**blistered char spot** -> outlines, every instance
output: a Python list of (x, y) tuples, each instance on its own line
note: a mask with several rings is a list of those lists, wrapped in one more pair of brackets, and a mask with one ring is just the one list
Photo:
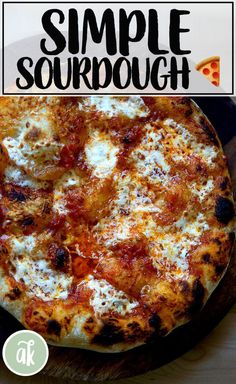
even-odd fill
[(190, 289), (189, 284), (186, 280), (182, 280), (180, 283), (181, 290), (183, 294), (185, 294), (189, 293)]
[(149, 325), (157, 331), (159, 331), (161, 323), (161, 320), (159, 316), (155, 313), (150, 317), (149, 321)]
[(206, 263), (210, 263), (210, 254), (209, 253), (205, 253), (204, 255), (203, 253), (202, 260)]
[(66, 248), (60, 247), (62, 248), (58, 248), (56, 252), (55, 262), (55, 266), (60, 269), (61, 268), (63, 268), (69, 257), (69, 253)]
[(162, 322), (160, 316), (159, 318), (158, 314), (154, 313), (149, 319), (149, 324), (152, 329), (153, 327), (153, 332), (148, 337), (146, 341), (147, 342), (155, 342), (156, 340), (157, 339), (165, 334), (165, 330), (162, 326)]
[(101, 330), (99, 334), (98, 334), (93, 338), (92, 343), (97, 344), (104, 346), (109, 346), (123, 342), (125, 338), (124, 333), (120, 328), (112, 324), (105, 324)]
[(23, 192), (15, 190), (16, 189), (12, 189), (8, 194), (9, 199), (13, 201), (21, 202), (25, 202), (27, 198)]
[(220, 264), (215, 265), (215, 272), (217, 276), (222, 275), (222, 274), (226, 267), (226, 265), (224, 264), (218, 263)]
[(221, 191), (225, 191), (227, 188), (229, 184), (229, 178), (227, 177), (225, 177), (223, 181), (220, 183), (220, 187)]
[(192, 290), (192, 301), (190, 306), (188, 310), (190, 315), (192, 315), (196, 312), (200, 310), (203, 305), (205, 293), (205, 290), (199, 278), (194, 281), (194, 282)]
[(25, 227), (29, 226), (34, 225), (34, 218), (29, 216), (29, 217), (24, 218), (21, 223), (22, 225), (23, 226), (27, 226)]
[(221, 196), (217, 198), (215, 209), (215, 215), (218, 221), (223, 224), (227, 225), (233, 218), (235, 214), (234, 205), (232, 201), (224, 197)]
[(14, 287), (7, 296), (10, 300), (14, 300), (18, 299), (21, 295), (22, 292), (21, 291), (18, 287)]
[(234, 243), (235, 239), (235, 233), (234, 232), (230, 232), (229, 235), (229, 239), (231, 246), (232, 247)]
[(55, 336), (60, 336), (61, 330), (61, 326), (57, 320), (51, 319), (49, 321), (48, 319), (47, 326), (47, 330), (48, 334), (57, 335)]

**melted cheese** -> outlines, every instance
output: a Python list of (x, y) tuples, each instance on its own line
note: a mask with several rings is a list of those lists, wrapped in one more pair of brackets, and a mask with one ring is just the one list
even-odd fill
[(130, 97), (126, 100), (118, 98), (112, 98), (108, 96), (98, 97), (100, 96), (92, 96), (85, 99), (84, 105), (88, 109), (94, 108), (98, 111), (103, 113), (109, 117), (116, 115), (123, 114), (131, 119), (138, 116), (141, 117), (148, 115), (148, 110), (143, 101), (140, 97)]
[(60, 142), (56, 140), (54, 133), (47, 119), (47, 112), (44, 108), (34, 116), (30, 115), (26, 117), (19, 123), (17, 137), (6, 137), (3, 141), (3, 145), (7, 151), (10, 159), (15, 165), (26, 170), (29, 174), (35, 166), (44, 164), (55, 163), (59, 161), (59, 151), (62, 146)]
[(116, 312), (123, 316), (132, 311), (138, 304), (138, 302), (130, 298), (123, 292), (117, 290), (105, 280), (97, 280), (91, 275), (87, 284), (87, 285), (93, 292), (92, 296), (90, 300), (90, 303), (94, 310), (96, 314), (100, 316), (106, 313), (112, 312)]
[(208, 224), (205, 220), (203, 213), (199, 213), (195, 219), (191, 221), (190, 217), (188, 219), (182, 216), (182, 218), (178, 220), (175, 224), (175, 226), (181, 230), (183, 234), (186, 234), (198, 237), (205, 231), (209, 229), (209, 225)]
[(179, 161), (183, 160), (185, 155), (190, 154), (194, 154), (198, 156), (209, 165), (213, 165), (213, 160), (217, 157), (217, 153), (214, 148), (198, 142), (195, 136), (194, 136), (181, 124), (179, 124), (172, 119), (167, 119), (164, 121), (164, 125), (172, 129), (172, 134), (169, 133), (168, 138), (171, 141), (172, 145), (175, 149), (174, 153), (173, 153), (172, 157), (175, 161)]
[(77, 175), (75, 171), (73, 170), (71, 170), (67, 172), (58, 180), (56, 182), (54, 185), (54, 188), (58, 190), (62, 190), (69, 187), (78, 187), (80, 186), (82, 181), (81, 176)]
[(16, 269), (14, 272), (14, 277), (18, 282), (23, 281), (26, 286), (26, 291), (28, 295), (33, 297), (36, 296), (44, 300), (45, 301), (49, 301), (55, 299), (66, 299), (68, 295), (68, 291), (72, 282), (72, 277), (65, 274), (61, 272), (56, 272), (52, 270), (48, 264), (44, 259), (35, 261), (30, 258), (31, 257), (27, 257), (22, 260), (20, 259), (14, 259), (14, 265)]
[(100, 221), (95, 227), (98, 237), (107, 247), (114, 246), (116, 243), (121, 242), (130, 238), (135, 237), (135, 228), (137, 224), (135, 220), (131, 217), (122, 216), (118, 215), (117, 217), (110, 218), (106, 218)]
[(191, 192), (197, 196), (201, 203), (202, 202), (203, 202), (207, 196), (211, 193), (214, 188), (214, 183), (212, 179), (209, 179), (205, 185), (198, 184), (196, 183), (192, 183), (191, 188)]
[(4, 179), (5, 183), (11, 183), (17, 185), (17, 186), (26, 187), (33, 189), (46, 189), (49, 187), (49, 183), (41, 181), (38, 180), (28, 175), (22, 170), (14, 166), (8, 166), (5, 170), (4, 174), (5, 178)]
[(116, 187), (117, 191), (116, 198), (114, 201), (114, 206), (112, 211), (114, 216), (118, 215), (121, 209), (125, 209), (128, 213), (137, 212), (160, 212), (163, 201), (162, 199), (158, 200), (155, 195), (154, 192), (146, 187), (142, 178), (141, 179), (137, 173), (132, 173), (132, 175), (123, 173), (124, 174), (116, 174), (113, 179), (117, 182)]
[(29, 254), (30, 253), (35, 249), (36, 245), (36, 240), (35, 236), (31, 235), (22, 237), (18, 238), (13, 238), (11, 241), (12, 250), (14, 254), (19, 255)]
[(26, 286), (26, 293), (30, 296), (36, 296), (46, 301), (58, 298), (65, 299), (68, 294), (68, 290), (72, 282), (72, 277), (65, 274), (60, 271), (55, 271), (51, 269), (49, 263), (44, 259), (45, 253), (41, 250), (42, 244), (42, 239), (46, 239), (46, 235), (42, 235), (38, 237), (31, 235), (18, 238), (14, 238), (9, 241), (12, 248), (12, 255), (13, 253), (12, 263), (15, 267), (14, 274), (14, 278), (19, 282), (24, 282)]
[(139, 172), (142, 175), (149, 178), (150, 181), (157, 182), (163, 182), (166, 178), (166, 174), (168, 174), (170, 167), (164, 155), (164, 149), (162, 143), (163, 136), (162, 135), (162, 131), (158, 129), (153, 125), (147, 124), (145, 127), (145, 134), (143, 139), (140, 145), (132, 152), (131, 157), (135, 162), (136, 168)]
[(85, 151), (87, 163), (93, 170), (93, 175), (99, 178), (104, 178), (111, 174), (116, 164), (117, 160), (116, 156), (119, 152), (119, 148), (113, 145), (113, 144), (107, 135), (95, 131), (92, 136), (89, 140), (85, 147)]

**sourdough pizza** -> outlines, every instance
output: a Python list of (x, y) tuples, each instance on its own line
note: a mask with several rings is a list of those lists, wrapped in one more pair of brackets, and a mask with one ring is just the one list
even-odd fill
[(0, 135), (1, 148), (0, 175), (1, 179), (0, 202), (0, 276), (1, 282), (0, 303), (26, 327), (42, 334), (49, 343), (109, 352), (123, 351), (159, 338), (189, 320), (204, 305), (226, 270), (234, 240), (234, 207), (229, 174), (219, 139), (209, 121), (190, 99), (179, 97), (172, 98), (164, 97), (71, 97), (5, 97), (0, 99), (1, 126)]

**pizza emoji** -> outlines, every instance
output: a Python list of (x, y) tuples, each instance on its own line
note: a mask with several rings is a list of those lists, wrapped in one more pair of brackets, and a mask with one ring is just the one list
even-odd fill
[(196, 65), (196, 69), (206, 77), (213, 85), (218, 86), (220, 85), (220, 57), (218, 56), (213, 56), (203, 60)]

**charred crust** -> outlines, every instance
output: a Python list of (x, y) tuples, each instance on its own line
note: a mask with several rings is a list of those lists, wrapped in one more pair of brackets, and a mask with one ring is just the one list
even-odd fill
[(0, 255), (5, 255), (5, 256), (9, 254), (7, 253), (9, 253), (7, 248), (2, 244), (0, 244)]
[(127, 209), (121, 208), (120, 207), (120, 211), (121, 215), (128, 216), (129, 216), (129, 211)]
[(25, 202), (27, 198), (23, 193), (23, 192), (15, 190), (16, 189), (12, 189), (8, 192), (8, 196), (9, 200), (14, 201), (21, 202)]
[(27, 227), (33, 225), (34, 225), (34, 218), (30, 216), (29, 216), (27, 217), (26, 217), (22, 220), (21, 225)]
[(149, 318), (149, 326), (155, 330), (150, 334), (146, 340), (147, 343), (151, 343), (156, 341), (159, 338), (165, 334), (164, 330), (165, 329), (161, 328), (162, 322), (160, 317), (155, 313)]
[(215, 215), (218, 221), (223, 224), (227, 225), (233, 218), (235, 214), (234, 205), (232, 201), (227, 198), (220, 196), (219, 196), (216, 201), (215, 210)]
[(163, 337), (168, 333), (168, 329), (165, 327), (164, 327), (160, 329), (159, 332), (154, 331), (154, 332), (149, 335), (146, 339), (146, 343), (153, 343), (157, 342), (157, 340), (161, 338), (162, 337)]
[(206, 253), (202, 255), (202, 260), (206, 263), (210, 263), (210, 256), (212, 256), (208, 253)]
[(221, 263), (217, 264), (215, 266), (215, 272), (217, 276), (223, 275), (222, 274), (224, 271), (226, 267), (226, 265)]
[(235, 239), (235, 233), (234, 232), (230, 232), (229, 235), (229, 241), (232, 247), (234, 245)]
[(191, 108), (189, 109), (187, 109), (184, 114), (186, 118), (192, 115), (193, 111)]
[(212, 239), (214, 243), (218, 245), (219, 246), (223, 245), (222, 244), (221, 240), (220, 239), (216, 237), (217, 238), (214, 238)]
[(201, 164), (197, 164), (196, 167), (196, 171), (200, 173), (201, 172), (203, 171), (203, 166)]
[(56, 250), (54, 262), (55, 267), (59, 269), (64, 268), (67, 262), (69, 257), (69, 253), (67, 249), (63, 247), (61, 247)]
[(112, 324), (105, 324), (98, 334), (93, 337), (92, 343), (104, 346), (109, 346), (123, 342), (125, 340), (125, 336), (123, 331), (119, 327)]
[(189, 288), (189, 284), (186, 280), (182, 280), (180, 283), (180, 288), (182, 293), (185, 294), (189, 293), (190, 287)]
[(228, 177), (225, 177), (222, 182), (221, 182), (219, 186), (221, 191), (225, 191), (229, 185), (229, 181)]
[(175, 97), (174, 100), (171, 101), (171, 104), (176, 105), (188, 105), (188, 107), (191, 103), (191, 99), (187, 97)]
[(21, 291), (18, 287), (14, 287), (7, 296), (10, 300), (14, 300), (18, 299), (21, 295), (22, 292)]
[(192, 315), (199, 311), (203, 305), (205, 293), (205, 290), (199, 278), (194, 281), (192, 289), (192, 301), (188, 310), (189, 314)]
[(140, 325), (138, 322), (134, 321), (135, 322), (130, 323), (127, 325), (128, 331), (127, 336), (126, 334), (127, 340), (128, 341), (133, 342), (145, 337), (146, 337), (147, 333), (143, 330), (142, 330)]
[(159, 316), (155, 313), (149, 318), (149, 323), (150, 327), (154, 328), (155, 330), (155, 331), (159, 332), (161, 325), (161, 320)]
[(140, 327), (139, 323), (138, 323), (135, 321), (131, 323), (128, 323), (127, 327), (134, 332), (140, 331)]
[(122, 142), (125, 144), (131, 144), (133, 140), (132, 141), (132, 136), (129, 132), (123, 137)]
[(45, 214), (50, 214), (51, 212), (51, 208), (49, 202), (46, 201), (43, 207), (42, 213), (43, 212)]
[(90, 324), (93, 323), (94, 323), (94, 319), (91, 317), (89, 317), (86, 321), (86, 323)]
[(212, 144), (213, 144), (217, 147), (219, 147), (219, 143), (216, 135), (214, 131), (211, 127), (207, 120), (203, 117), (200, 117), (199, 121), (202, 129)]
[(61, 326), (58, 321), (54, 319), (51, 319), (47, 321), (47, 333), (51, 335), (51, 334), (53, 335), (60, 336), (61, 330)]

